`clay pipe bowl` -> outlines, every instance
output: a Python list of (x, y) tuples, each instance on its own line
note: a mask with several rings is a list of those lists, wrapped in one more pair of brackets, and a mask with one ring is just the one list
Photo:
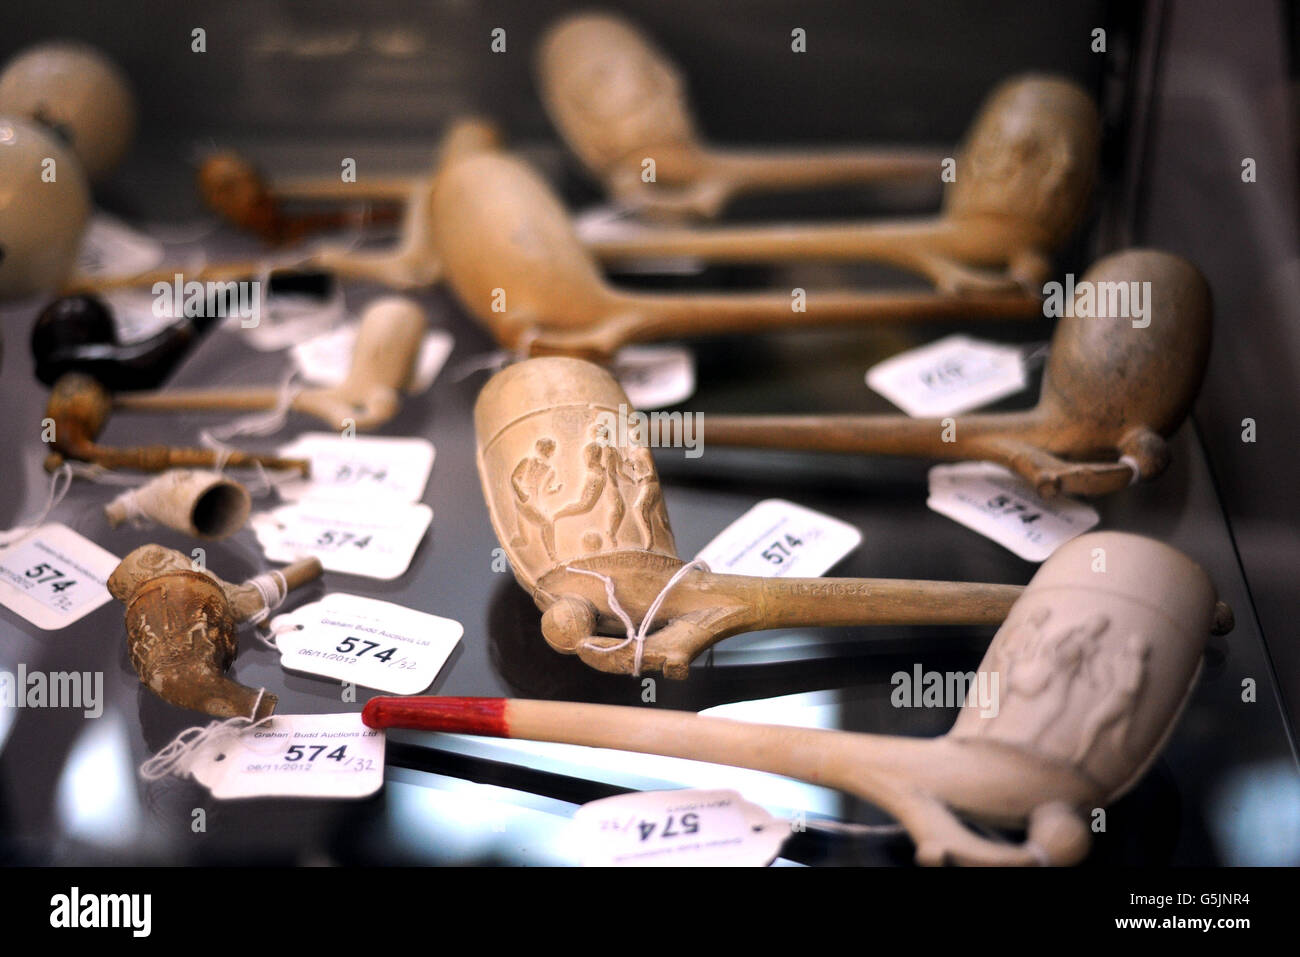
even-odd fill
[(427, 200), (428, 192), (444, 163), (477, 150), (500, 148), (501, 133), (489, 120), (471, 117), (457, 120), (449, 128), (434, 156), (432, 168), (423, 176), (365, 176), (355, 182), (342, 182), (338, 176), (266, 179), (252, 163), (231, 150), (212, 154), (202, 162), (197, 177), (199, 192), (208, 208), (236, 227), (254, 233), (274, 245), (292, 242), (312, 234), (356, 224), (357, 216), (336, 210), (307, 210), (289, 208), (344, 203), (369, 203), (365, 221), (382, 223), (408, 217), (407, 205)]
[[(1093, 289), (1098, 303), (1104, 289), (1146, 289), (1147, 319), (1063, 317), (1057, 321), (1038, 404), (1030, 411), (965, 415), (946, 419), (916, 419), (898, 415), (771, 415), (707, 416), (707, 441), (713, 445), (909, 456), (946, 460), (984, 460), (1002, 464), (1027, 480), (1042, 496), (1065, 494), (1098, 495), (1114, 492), (1139, 479), (1148, 481), (1164, 470), (1170, 457), (1165, 439), (1182, 424), (1200, 387), (1210, 347), (1212, 303), (1208, 286), (1196, 267), (1180, 257), (1154, 250), (1126, 250), (1101, 259), (1086, 272), (1077, 290)], [(1108, 313), (1123, 311), (1111, 306), (1106, 292)]]
[(1096, 176), (1101, 121), (1092, 99), (1072, 82), (1051, 76), (1027, 75), (999, 85), (980, 112), (956, 158), (955, 181), (947, 185), (943, 210), (937, 218), (833, 224), (644, 230), (633, 236), (591, 242), (591, 253), (603, 261), (687, 256), (708, 261), (775, 262), (806, 260), (879, 262), (920, 274), (946, 292), (990, 291), (1017, 284), (1033, 291), (1048, 277), (1052, 254), (1074, 231), (1087, 205)]
[[(350, 421), (357, 429), (374, 429), (391, 419), (400, 409), (401, 391), (409, 383), (427, 323), (423, 309), (406, 297), (390, 296), (372, 302), (363, 314), (347, 379), (337, 386), (302, 390), (294, 396), (290, 408), (317, 418), (338, 429)], [(114, 401), (115, 407), (140, 411), (251, 410), (274, 409), (282, 398), (279, 389), (215, 389), (211, 390), (170, 390), (154, 393), (120, 395)]]
[[(546, 357), (507, 366), (486, 384), (475, 405), (478, 470), (492, 523), (517, 579), (543, 611), (542, 633), (555, 650), (576, 655), (597, 670), (620, 673), (660, 670), (669, 678), (685, 678), (692, 659), (716, 642), (738, 632), (777, 628), (887, 624), (998, 624), (1022, 591), (1018, 586), (936, 581), (765, 578), (716, 574), (697, 568), (685, 570), (676, 549), (652, 457), (632, 431), (629, 400), (616, 380), (600, 366), (570, 358)], [(619, 607), (637, 624), (650, 617), (650, 630), (642, 648), (626, 640)], [(685, 574), (671, 589), (666, 587), (678, 572)]]
[[(1204, 647), (1218, 615), (1214, 586), (1197, 564), (1166, 545), (1132, 535), (1109, 532), (1082, 536), (1061, 547), (1036, 573), (993, 640), (976, 675), (992, 695), (969, 694), (952, 730), (936, 740), (766, 725), (654, 709), (494, 698), (374, 698), (362, 713), (371, 728), (453, 732), (567, 743), (679, 757), (771, 772), (847, 792), (883, 808), (909, 831), (919, 864), (1021, 865), (1078, 863), (1090, 848), (1090, 814), (1131, 790), (1162, 749), (1197, 681)], [(967, 824), (1025, 829), (1022, 843), (1003, 842), (975, 833)], [(1097, 573), (1096, 551), (1104, 553), (1106, 572)]]
[[(830, 151), (720, 150), (701, 143), (679, 70), (645, 34), (620, 17), (606, 13), (585, 13), (566, 17), (548, 30), (538, 47), (536, 70), (542, 102), (567, 145), (616, 198), (648, 214), (664, 217), (715, 216), (733, 197), (746, 193), (795, 190), (893, 180), (937, 180), (945, 153), (935, 150), (901, 149), (847, 149)], [(655, 183), (642, 182), (643, 160), (655, 161)]]
[[(252, 580), (241, 585), (228, 584), (206, 569), (198, 568), (182, 553), (156, 545), (144, 545), (127, 555), (107, 580), (109, 591), (127, 606), (126, 621), (129, 658), (142, 683), (161, 698), (173, 704), (223, 719), (241, 716), (257, 721), (275, 712), (276, 695), (241, 685), (225, 676), (238, 651), (237, 627), (268, 608), (264, 592)], [(323, 567), (315, 557), (298, 561), (279, 571), (287, 593), (319, 577)], [(274, 592), (279, 587), (265, 579)]]
[(448, 283), (466, 309), (480, 320), (506, 348), (540, 354), (564, 354), (604, 360), (627, 343), (683, 336), (862, 322), (994, 318), (1027, 319), (1042, 315), (1039, 299), (1016, 290), (977, 296), (939, 295), (928, 291), (875, 293), (810, 290), (804, 312), (794, 311), (790, 293), (691, 295), (635, 294), (610, 287), (577, 236), (560, 201), (526, 163), (504, 154), (481, 153), (456, 164), (440, 177), (431, 206), (432, 229)]

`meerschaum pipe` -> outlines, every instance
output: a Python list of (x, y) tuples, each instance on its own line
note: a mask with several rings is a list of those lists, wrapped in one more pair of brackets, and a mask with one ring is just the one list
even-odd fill
[[(427, 323), (423, 310), (409, 298), (392, 296), (373, 301), (364, 312), (354, 347), (352, 364), (345, 382), (335, 386), (302, 390), (292, 398), (291, 409), (316, 417), (334, 427), (342, 427), (348, 419), (360, 430), (375, 428), (390, 420), (400, 410), (401, 392), (411, 378)], [(157, 411), (196, 410), (254, 410), (275, 408), (283, 398), (279, 389), (215, 389), (211, 390), (178, 390), (117, 396), (113, 403), (118, 408)]]
[[(650, 450), (631, 433), (628, 399), (617, 381), (601, 367), (572, 358), (546, 357), (512, 364), (488, 381), (474, 406), (479, 472), (493, 527), (517, 578), (543, 611), (542, 634), (555, 650), (576, 655), (596, 669), (620, 674), (659, 669), (669, 678), (684, 678), (696, 655), (728, 635), (762, 629), (879, 624), (999, 624), (1023, 589), (1011, 585), (875, 579), (785, 579), (715, 574), (699, 569), (686, 570), (678, 557)], [(625, 633), (614, 603), (639, 624), (655, 606), (649, 635), (640, 651), (633, 642), (599, 636)], [(684, 574), (656, 606), (656, 599), (680, 570)]]
[(1028, 411), (969, 415), (946, 419), (913, 419), (901, 415), (707, 416), (709, 443), (716, 445), (914, 456), (948, 460), (987, 460), (1006, 466), (1027, 480), (1043, 497), (1058, 494), (1100, 495), (1118, 491), (1137, 479), (1150, 480), (1166, 468), (1170, 456), (1165, 439), (1181, 425), (1200, 387), (1210, 347), (1212, 303), (1209, 288), (1196, 267), (1180, 257), (1152, 250), (1129, 250), (1107, 256), (1092, 266), (1078, 285), (1079, 296), (1092, 295), (1094, 314), (1104, 299), (1106, 312), (1123, 302), (1110, 294), (1122, 291), (1132, 310), (1139, 294), (1146, 303), (1144, 320), (1120, 316), (1088, 317), (1082, 298), (1075, 299), (1074, 312), (1057, 320), (1038, 405)]
[(311, 468), (309, 460), (232, 451), (227, 453), (211, 449), (179, 448), (158, 445), (121, 448), (99, 445), (96, 440), (106, 424), (114, 403), (113, 397), (93, 378), (79, 373), (67, 373), (55, 382), (47, 405), (46, 416), (53, 424), (53, 452), (46, 458), (45, 467), (52, 472), (67, 459), (89, 462), (110, 469), (130, 469), (158, 473), (173, 468), (214, 468), (222, 461), (226, 467), (239, 468), (260, 465), (271, 470), (295, 470), (306, 476)]
[[(245, 717), (257, 721), (273, 713), (278, 699), (272, 694), (240, 685), (225, 676), (238, 651), (237, 626), (270, 608), (269, 593), (282, 595), (317, 578), (323, 569), (317, 558), (304, 559), (238, 586), (227, 583), (205, 569), (197, 569), (190, 559), (179, 552), (156, 545), (146, 545), (132, 551), (110, 575), (107, 585), (114, 597), (126, 604), (126, 622), (129, 657), (143, 684), (169, 703), (220, 718)], [(282, 576), (284, 589), (281, 593), (275, 576)]]
[(1073, 83), (1059, 78), (1031, 75), (1001, 84), (981, 111), (956, 159), (955, 180), (947, 186), (943, 212), (936, 218), (881, 222), (690, 229), (680, 228), (642, 231), (636, 235), (592, 242), (592, 254), (605, 261), (683, 256), (733, 262), (767, 262), (801, 260), (877, 261), (926, 276), (941, 290), (950, 292), (997, 289), (1016, 284), (1035, 290), (1048, 277), (1051, 253), (1071, 235), (1085, 210), (1096, 176), (1101, 119), (1090, 97)]
[(357, 218), (336, 210), (293, 212), (285, 208), (291, 204), (364, 203), (376, 206), (367, 211), (366, 221), (384, 222), (395, 218), (416, 197), (424, 203), (441, 167), (453, 159), (479, 151), (499, 148), (503, 137), (493, 122), (474, 116), (453, 121), (435, 154), (433, 167), (423, 176), (367, 176), (355, 182), (343, 182), (339, 177), (287, 178), (267, 182), (252, 164), (235, 153), (227, 152), (211, 155), (201, 165), (198, 176), (199, 189), (207, 206), (232, 225), (253, 232), (272, 244), (290, 242), (309, 234), (354, 224)]
[[(995, 636), (978, 671), (988, 695), (968, 694), (951, 732), (931, 739), (766, 725), (643, 708), (492, 698), (374, 698), (365, 707), (362, 720), (371, 728), (402, 728), (550, 741), (672, 756), (761, 770), (848, 792), (886, 810), (911, 833), (919, 864), (1021, 865), (1078, 863), (1089, 852), (1091, 812), (1119, 798), (1138, 782), (1166, 743), (1196, 683), (1206, 642), (1217, 616), (1215, 588), (1202, 569), (1178, 551), (1157, 542), (1125, 533), (1090, 533), (1065, 544), (1040, 568)], [(1027, 830), (1022, 844), (977, 835), (966, 822)]]
[(633, 294), (608, 286), (571, 226), (564, 208), (545, 184), (524, 162), (504, 154), (483, 153), (458, 162), (441, 176), (432, 198), (432, 227), (449, 284), (467, 309), (484, 323), (503, 346), (521, 351), (606, 358), (626, 343), (679, 336), (838, 323), (973, 318), (1031, 318), (1042, 314), (1039, 300), (1020, 291), (957, 297), (925, 291), (883, 293), (808, 291), (805, 311), (796, 311), (794, 297), (785, 293), (701, 295)]
[(170, 470), (140, 487), (123, 492), (105, 507), (105, 515), (113, 528), (131, 519), (148, 519), (190, 536), (215, 540), (224, 539), (240, 530), (248, 519), (251, 509), (251, 496), (242, 485), (218, 472), (193, 470)]
[[(542, 103), (571, 150), (618, 199), (649, 214), (715, 216), (736, 194), (803, 189), (891, 180), (939, 179), (944, 153), (917, 149), (813, 151), (723, 151), (701, 144), (679, 72), (664, 53), (628, 21), (607, 13), (586, 13), (569, 16), (548, 30), (539, 46), (536, 64)], [(644, 160), (655, 161), (655, 182), (642, 181)]]

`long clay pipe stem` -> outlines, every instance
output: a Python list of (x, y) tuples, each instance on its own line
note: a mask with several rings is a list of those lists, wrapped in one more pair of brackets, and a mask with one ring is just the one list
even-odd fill
[[(1136, 784), (1169, 737), (1196, 681), (1206, 640), (1217, 623), (1229, 626), (1207, 575), (1184, 555), (1160, 543), (1121, 533), (1095, 533), (1068, 542), (1041, 567), (994, 638), (977, 672), (992, 695), (969, 692), (952, 731), (934, 740), (755, 724), (653, 709), (492, 698), (376, 698), (368, 702), (362, 717), (369, 727), (464, 733), (574, 744), (672, 756), (767, 771), (855, 794), (892, 815), (910, 832), (921, 864), (1029, 865), (1078, 863), (1089, 851), (1091, 811), (1118, 798)], [(1020, 845), (978, 835), (965, 822), (1027, 830)], [(1106, 556), (1108, 572), (1096, 572), (1097, 550)]]
[(792, 293), (713, 295), (636, 294), (609, 287), (575, 233), (563, 206), (542, 180), (524, 162), (504, 154), (481, 153), (457, 163), (441, 176), (431, 204), (431, 226), (449, 284), (467, 309), (482, 321), (503, 346), (537, 355), (562, 354), (604, 359), (629, 342), (706, 333), (846, 323), (966, 318), (1030, 319), (1043, 313), (1040, 299), (1013, 288), (956, 295), (927, 292), (868, 292), (807, 290), (802, 301)]
[[(1117, 491), (1138, 479), (1152, 479), (1167, 466), (1169, 455), (1165, 439), (1181, 425), (1199, 389), (1209, 351), (1212, 306), (1208, 285), (1193, 265), (1178, 257), (1158, 251), (1130, 250), (1105, 257), (1086, 272), (1077, 290), (1125, 289), (1133, 315), (1089, 316), (1081, 299), (1075, 299), (1074, 313), (1057, 321), (1039, 403), (1032, 411), (961, 416), (944, 419), (914, 419), (899, 415), (705, 415), (707, 441), (712, 445), (911, 456), (947, 460), (981, 459), (1001, 463), (1028, 480), (1041, 495), (1067, 494), (1098, 495)], [(1138, 319), (1134, 306), (1144, 300), (1146, 316)]]

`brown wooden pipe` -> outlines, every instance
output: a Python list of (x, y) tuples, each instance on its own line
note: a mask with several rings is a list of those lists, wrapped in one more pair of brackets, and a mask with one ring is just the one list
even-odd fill
[(52, 472), (67, 459), (89, 462), (110, 469), (127, 469), (159, 473), (174, 468), (213, 468), (223, 460), (226, 467), (238, 468), (260, 465), (271, 470), (295, 470), (306, 476), (311, 468), (309, 460), (235, 451), (220, 453), (213, 449), (181, 448), (160, 445), (119, 448), (100, 445), (96, 440), (104, 427), (114, 404), (113, 398), (94, 378), (78, 373), (68, 373), (58, 379), (52, 389), (46, 412), (54, 427), (53, 452), (46, 458), (45, 467)]
[[(565, 141), (586, 167), (616, 198), (641, 211), (661, 217), (714, 216), (736, 195), (884, 181), (938, 179), (944, 154), (938, 150), (895, 149), (811, 151), (719, 150), (701, 143), (681, 75), (669, 59), (644, 33), (621, 17), (603, 12), (571, 15), (550, 28), (539, 45), (536, 64), (541, 100)], [(655, 160), (655, 183), (642, 181), (644, 159)]]
[(563, 354), (605, 359), (626, 343), (681, 336), (854, 322), (993, 318), (1026, 319), (1041, 315), (1040, 299), (1017, 290), (957, 296), (923, 292), (808, 291), (805, 312), (795, 312), (791, 295), (783, 293), (698, 295), (634, 294), (609, 287), (574, 231), (562, 204), (527, 163), (502, 153), (482, 153), (455, 164), (440, 177), (431, 203), (431, 227), (448, 282), (464, 306), (487, 326), (504, 347), (540, 354)]
[[(372, 728), (466, 733), (566, 743), (680, 757), (771, 772), (854, 794), (893, 815), (912, 835), (919, 864), (1021, 865), (1078, 863), (1089, 852), (1091, 812), (1116, 800), (1136, 784), (1165, 745), (1195, 685), (1206, 641), (1221, 613), (1209, 576), (1185, 555), (1158, 542), (1120, 532), (1085, 534), (1061, 547), (1036, 573), (991, 643), (977, 674), (992, 693), (983, 700), (971, 690), (951, 731), (937, 739), (928, 739), (756, 724), (657, 709), (494, 698), (376, 698), (367, 703), (362, 718)], [(975, 834), (966, 822), (1027, 830), (1019, 845)], [(1097, 572), (1099, 549), (1106, 571)]]
[(947, 186), (943, 211), (938, 218), (840, 224), (644, 230), (632, 236), (591, 242), (591, 253), (603, 261), (673, 257), (746, 263), (807, 260), (880, 262), (923, 275), (944, 291), (996, 290), (1019, 284), (1033, 291), (1048, 277), (1052, 252), (1071, 235), (1085, 211), (1096, 176), (1101, 121), (1092, 99), (1070, 80), (1031, 74), (1005, 82), (988, 99), (956, 157), (955, 180)]
[(196, 179), (205, 204), (225, 221), (275, 244), (292, 242), (314, 233), (345, 227), (356, 222), (356, 216), (335, 209), (302, 211), (291, 208), (305, 204), (367, 203), (366, 220), (380, 224), (408, 218), (408, 203), (426, 201), (430, 189), (444, 163), (475, 151), (500, 148), (502, 133), (491, 121), (478, 117), (465, 117), (452, 123), (434, 155), (432, 168), (424, 175), (390, 176), (367, 176), (355, 182), (342, 182), (338, 176), (285, 178), (268, 181), (251, 162), (234, 152), (225, 151), (211, 155), (202, 162)]
[[(631, 407), (619, 383), (601, 367), (569, 357), (534, 358), (505, 368), (486, 384), (474, 406), (479, 472), (493, 527), (511, 562), (515, 576), (543, 610), (542, 635), (558, 651), (577, 655), (596, 670), (637, 674), (636, 645), (602, 635), (626, 634), (600, 575), (612, 580), (616, 600), (637, 625), (684, 562), (677, 555), (652, 456), (628, 426)], [(653, 619), (640, 662), (640, 670), (661, 670), (669, 678), (685, 678), (692, 660), (707, 647), (734, 633), (775, 628), (885, 624), (997, 624), (1023, 589), (1010, 585), (876, 579), (787, 579), (724, 575), (693, 569), (669, 591)]]
[(1112, 493), (1139, 479), (1152, 479), (1169, 464), (1166, 440), (1183, 422), (1199, 389), (1209, 354), (1212, 318), (1211, 294), (1205, 279), (1191, 263), (1171, 254), (1150, 250), (1126, 250), (1101, 259), (1086, 272), (1078, 288), (1106, 289), (1102, 284), (1150, 283), (1145, 327), (1126, 317), (1086, 318), (1080, 315), (1060, 317), (1052, 342), (1038, 405), (1029, 411), (967, 415), (944, 419), (915, 419), (900, 415), (706, 415), (708, 443), (718, 445), (910, 456), (949, 460), (983, 460), (1000, 463), (1025, 478), (1042, 496), (1065, 494), (1096, 495)]
[[(391, 419), (400, 410), (401, 392), (410, 380), (428, 321), (422, 309), (408, 297), (388, 296), (370, 303), (363, 315), (354, 346), (352, 365), (344, 382), (336, 386), (303, 390), (294, 395), (290, 408), (317, 418), (338, 429), (349, 419), (358, 430), (376, 428)], [(209, 390), (168, 390), (163, 392), (122, 394), (113, 401), (117, 408), (152, 411), (205, 410), (247, 410), (274, 409), (282, 399), (279, 389), (213, 389)]]
[[(268, 608), (263, 592), (251, 582), (232, 586), (205, 569), (196, 568), (189, 558), (179, 552), (156, 545), (144, 545), (129, 553), (106, 582), (112, 595), (126, 605), (128, 655), (143, 684), (169, 703), (220, 718), (244, 717), (257, 721), (274, 713), (277, 696), (233, 682), (226, 674), (238, 651), (237, 626)], [(314, 556), (294, 563), (281, 570), (287, 592), (319, 577), (323, 567)]]

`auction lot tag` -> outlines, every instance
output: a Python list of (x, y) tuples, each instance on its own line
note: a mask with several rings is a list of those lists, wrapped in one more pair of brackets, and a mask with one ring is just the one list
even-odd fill
[(325, 569), (384, 580), (396, 578), (406, 571), (432, 520), (433, 510), (425, 504), (389, 504), (350, 502), (345, 509), (338, 502), (308, 499), (254, 515), (250, 523), (269, 561), (290, 562), (307, 555), (317, 556)]
[(361, 798), (377, 792), (383, 783), (385, 734), (364, 726), (358, 713), (316, 715), (275, 715), (269, 722), (244, 729), (236, 735), (220, 735), (204, 744), (190, 758), (186, 769), (217, 798), (290, 797)]
[[(354, 322), (294, 345), (291, 350), (291, 356), (302, 377), (309, 383), (324, 386), (341, 385), (350, 370), (353, 357), (353, 349), (360, 323)], [(413, 370), (411, 381), (405, 390), (409, 394), (420, 394), (431, 386), (453, 350), (454, 338), (447, 330), (435, 329), (425, 333)]]
[(414, 503), (423, 497), (435, 456), (434, 444), (423, 438), (356, 436), (346, 437), (330, 432), (307, 432), (280, 448), (277, 455), (309, 459), (312, 464), (310, 478), (294, 478), (276, 486), (281, 497), (289, 501), (305, 499), (356, 500)]
[(77, 272), (93, 277), (126, 276), (155, 269), (164, 259), (164, 248), (159, 241), (136, 230), (115, 217), (96, 210), (91, 217), (82, 239), (77, 261)]
[(903, 352), (873, 366), (866, 374), (866, 384), (913, 417), (947, 416), (977, 408), (1022, 390), (1027, 382), (1021, 350), (1015, 347), (981, 341), (962, 335), (952, 335), (930, 344)]
[(649, 409), (675, 405), (686, 400), (693, 394), (696, 385), (694, 355), (689, 349), (677, 346), (630, 346), (622, 349), (615, 356), (612, 371), (626, 392), (630, 409)]
[(272, 619), (269, 626), (282, 653), (281, 663), (284, 668), (314, 674), (396, 694), (417, 694), (430, 686), (463, 635), (461, 623), (380, 600), (341, 593), (330, 593), (324, 598)]
[(863, 540), (860, 531), (845, 522), (781, 499), (769, 499), (760, 502), (726, 528), (694, 557), (707, 562), (711, 570), (721, 573), (770, 577), (819, 577), (856, 548)]
[(980, 461), (932, 467), (928, 474), (929, 492), (927, 504), (930, 508), (987, 537), (1028, 561), (1043, 562), (1061, 545), (1094, 527), (1100, 519), (1096, 510), (1082, 502), (1062, 496), (1049, 502), (1043, 499), (1020, 477), (999, 465)]
[(738, 793), (730, 790), (679, 790), (631, 793), (594, 801), (579, 808), (573, 817), (571, 834), (579, 843), (584, 866), (678, 867), (683, 866), (765, 866), (772, 861), (791, 832), (789, 822), (772, 817), (765, 809), (744, 801)]
[(82, 618), (111, 599), (105, 582), (121, 560), (63, 524), (52, 523), (38, 527), (19, 540), (0, 549), (0, 603), (43, 630), (58, 630)]

